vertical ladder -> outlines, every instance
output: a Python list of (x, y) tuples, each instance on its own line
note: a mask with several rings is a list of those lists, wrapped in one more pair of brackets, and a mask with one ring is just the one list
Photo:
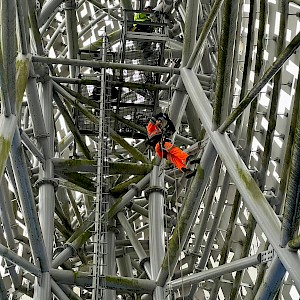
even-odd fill
[[(93, 289), (92, 300), (99, 300), (104, 299), (105, 282), (104, 278), (106, 273), (108, 249), (107, 240), (108, 221), (106, 212), (109, 210), (109, 190), (108, 186), (109, 164), (108, 158), (109, 128), (109, 115), (107, 111), (110, 107), (110, 92), (107, 92), (106, 71), (103, 67), (100, 77), (101, 85), (101, 89), (99, 105), (99, 124), (97, 166), (97, 187), (96, 194), (95, 217), (94, 253), (93, 268)], [(103, 61), (106, 61), (106, 43), (104, 43), (103, 52)]]

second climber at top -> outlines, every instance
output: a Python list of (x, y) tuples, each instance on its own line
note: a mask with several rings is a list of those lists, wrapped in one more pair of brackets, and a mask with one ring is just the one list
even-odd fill
[(149, 23), (152, 22), (150, 14), (152, 11), (152, 7), (150, 6), (146, 6), (143, 10), (143, 12), (137, 13), (134, 14), (134, 21), (138, 22), (132, 25), (134, 26), (129, 30), (137, 32), (144, 32), (151, 33), (154, 31), (154, 27), (152, 25), (148, 24), (143, 24), (145, 21), (145, 23)]
[(175, 126), (166, 113), (159, 113), (151, 117), (147, 127), (148, 140), (147, 140), (146, 144), (149, 145), (155, 149), (155, 151), (159, 158), (165, 158), (173, 164), (181, 171), (186, 174), (185, 175), (187, 179), (195, 175), (196, 171), (189, 168), (187, 168), (187, 164), (191, 157), (190, 155), (174, 145), (171, 141), (169, 137), (175, 132)]

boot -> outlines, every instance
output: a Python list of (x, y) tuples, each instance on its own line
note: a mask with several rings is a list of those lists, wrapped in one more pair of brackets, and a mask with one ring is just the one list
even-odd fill
[(182, 168), (182, 170), (185, 174), (186, 179), (187, 178), (190, 178), (194, 176), (196, 174), (196, 170), (194, 170), (194, 171), (188, 168)]
[(189, 155), (186, 159), (186, 163), (190, 162), (188, 163), (192, 164), (196, 164), (200, 163), (200, 160), (202, 159), (198, 158), (194, 158), (194, 157), (193, 155)]

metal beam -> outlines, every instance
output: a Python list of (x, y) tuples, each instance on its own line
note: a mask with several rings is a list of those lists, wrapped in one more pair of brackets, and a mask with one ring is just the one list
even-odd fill
[(179, 74), (180, 72), (178, 68), (162, 67), (158, 66), (142, 65), (128, 64), (116, 63), (97, 61), (73, 59), (56, 58), (52, 58), (39, 56), (33, 56), (32, 59), (33, 62), (39, 62), (44, 63), (49, 65), (53, 64), (57, 64), (77, 66), (81, 66), (95, 68), (103, 68), (122, 69), (133, 70), (146, 71), (160, 73), (172, 73)]
[(250, 267), (255, 265), (260, 264), (260, 254), (259, 254), (245, 258), (240, 259), (224, 265), (197, 273), (174, 280), (167, 283), (168, 288), (172, 290), (173, 289), (179, 288), (183, 286), (200, 283), (199, 282), (218, 277), (222, 275), (230, 273)]

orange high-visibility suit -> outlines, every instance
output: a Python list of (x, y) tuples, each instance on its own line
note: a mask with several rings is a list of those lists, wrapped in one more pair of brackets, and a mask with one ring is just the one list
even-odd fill
[[(168, 159), (172, 163), (180, 170), (184, 171), (181, 169), (186, 168), (186, 160), (189, 155), (181, 150), (181, 149), (175, 146), (170, 142), (165, 140), (163, 136), (163, 128), (175, 133), (175, 128), (173, 123), (166, 114), (159, 114), (155, 117), (151, 118), (147, 126), (148, 140), (148, 144), (154, 147), (158, 157), (162, 158), (163, 157)], [(160, 119), (165, 119), (166, 123), (164, 126)]]
[(182, 168), (186, 168), (186, 159), (189, 155), (181, 150), (181, 149), (173, 145), (172, 143), (168, 142), (164, 142), (163, 145), (163, 151), (161, 151), (161, 144), (157, 143), (155, 147), (155, 150), (157, 154), (160, 158), (165, 157), (172, 163), (180, 170), (182, 171)]

